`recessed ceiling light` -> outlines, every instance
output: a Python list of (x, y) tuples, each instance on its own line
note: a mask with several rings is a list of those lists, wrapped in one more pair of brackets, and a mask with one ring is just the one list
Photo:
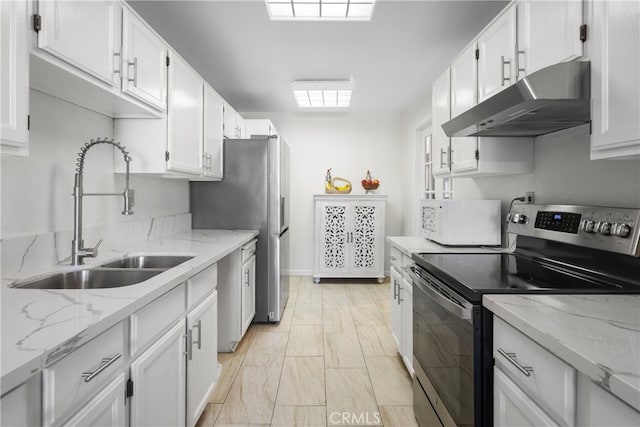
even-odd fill
[(271, 20), (325, 20), (329, 21), (334, 20), (370, 20), (373, 12), (375, 0), (266, 0), (267, 6)]
[(299, 108), (344, 108), (349, 107), (353, 85), (352, 80), (304, 80), (300, 81), (295, 81), (290, 85)]

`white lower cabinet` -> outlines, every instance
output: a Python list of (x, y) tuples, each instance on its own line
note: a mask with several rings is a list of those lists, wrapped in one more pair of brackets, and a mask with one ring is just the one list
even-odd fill
[(130, 368), (134, 389), (130, 402), (130, 426), (157, 426), (166, 425), (179, 426), (185, 423), (185, 407), (186, 363), (185, 359), (186, 327), (186, 321), (182, 320), (169, 330), (146, 351), (131, 364)]
[(578, 378), (578, 387), (579, 399), (577, 403), (577, 426), (602, 427), (623, 427), (640, 426), (640, 413), (615, 396), (595, 384), (587, 377), (581, 374)]
[(86, 405), (64, 425), (65, 427), (88, 426), (117, 427), (125, 425), (125, 395), (123, 391), (125, 387), (125, 378), (122, 373), (106, 387), (102, 392)]
[(512, 381), (508, 377), (502, 370), (496, 367), (494, 370), (494, 427), (512, 427), (516, 426), (523, 427), (558, 426), (527, 394)]
[(34, 375), (24, 383), (2, 395), (0, 399), (0, 426), (22, 427), (41, 426), (41, 374)]
[(392, 300), (391, 303), (391, 316), (390, 323), (392, 335), (399, 349), (401, 345), (402, 329), (402, 306), (399, 298), (400, 290), (402, 286), (402, 277), (398, 271), (392, 266), (390, 269), (390, 284)]
[(413, 308), (412, 306), (413, 302), (412, 283), (406, 278), (402, 278), (402, 285), (401, 297), (402, 311), (401, 319), (402, 331), (402, 338), (400, 347), (400, 351), (403, 361), (409, 372), (412, 376), (414, 371), (413, 366)]
[(187, 315), (187, 365), (186, 426), (194, 426), (206, 406), (209, 395), (212, 391), (218, 377), (217, 354), (217, 295), (215, 291)]
[(219, 322), (218, 352), (233, 352), (244, 335), (255, 315), (255, 255), (257, 240), (252, 240), (240, 249), (231, 253), (218, 262), (219, 276), (218, 292), (219, 304), (218, 318)]
[(242, 290), (241, 294), (242, 306), (241, 312), (242, 322), (242, 333), (244, 334), (250, 325), (255, 315), (255, 291), (256, 257), (257, 256), (253, 255), (242, 265)]

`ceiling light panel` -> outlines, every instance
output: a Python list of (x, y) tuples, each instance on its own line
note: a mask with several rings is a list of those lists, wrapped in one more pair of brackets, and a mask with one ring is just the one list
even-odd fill
[(267, 7), (272, 20), (325, 20), (329, 21), (336, 20), (370, 20), (373, 12), (374, 4), (375, 0), (266, 0)]
[(324, 81), (314, 80), (306, 80), (302, 81), (296, 81), (291, 84), (291, 88), (298, 107), (305, 108), (344, 108), (349, 107), (351, 98), (353, 82), (349, 80), (328, 80)]

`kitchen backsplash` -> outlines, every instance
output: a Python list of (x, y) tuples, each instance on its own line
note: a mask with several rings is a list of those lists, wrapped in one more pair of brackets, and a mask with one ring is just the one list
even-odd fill
[[(13, 280), (25, 274), (33, 272), (42, 272), (57, 266), (69, 264), (73, 234), (72, 230), (61, 231), (32, 234), (3, 238), (0, 242), (2, 281)], [(183, 232), (191, 230), (191, 214), (181, 214), (159, 217), (124, 221), (98, 226), (84, 228), (84, 241), (87, 246), (93, 247), (98, 240), (103, 239), (99, 252), (107, 252), (123, 242), (127, 244), (159, 239)]]

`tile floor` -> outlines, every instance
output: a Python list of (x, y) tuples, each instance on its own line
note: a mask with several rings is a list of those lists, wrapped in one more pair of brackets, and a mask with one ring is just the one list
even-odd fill
[(405, 427), (416, 426), (412, 406), (411, 380), (398, 353), (389, 329), (390, 309), (389, 283), (328, 283), (314, 284), (311, 277), (292, 277), (289, 300), (279, 325), (253, 324), (234, 353), (221, 353), (217, 356), (224, 369), (197, 427), (234, 425), (257, 426), (330, 426), (337, 425), (398, 426)]

